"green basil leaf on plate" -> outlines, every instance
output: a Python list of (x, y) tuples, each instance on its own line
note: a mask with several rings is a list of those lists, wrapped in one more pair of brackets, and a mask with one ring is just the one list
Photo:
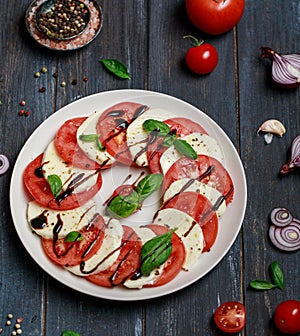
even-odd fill
[(53, 175), (49, 175), (47, 179), (50, 186), (52, 192), (55, 198), (61, 193), (62, 189), (62, 182), (59, 176), (55, 174), (51, 174)]

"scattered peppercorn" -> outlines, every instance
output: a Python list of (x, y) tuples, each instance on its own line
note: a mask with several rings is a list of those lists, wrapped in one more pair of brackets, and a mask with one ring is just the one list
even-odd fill
[(66, 82), (64, 80), (61, 84), (61, 87), (65, 87), (66, 86)]
[(56, 72), (54, 73), (53, 74), (52, 76), (55, 78), (58, 78), (58, 73)]
[(3, 331), (3, 328), (0, 328), (0, 335)]
[(34, 76), (35, 78), (39, 78), (40, 76), (40, 72), (35, 72)]
[(14, 336), (18, 335), (17, 334), (17, 332), (16, 331), (12, 331), (11, 335)]
[(40, 87), (39, 90), (40, 93), (44, 93), (46, 90), (46, 88), (44, 87)]
[(10, 326), (11, 325), (11, 321), (9, 320), (7, 320), (6, 323), (7, 326)]
[(21, 106), (25, 106), (26, 104), (26, 102), (24, 100), (20, 102), (20, 104)]
[(75, 79), (73, 79), (71, 83), (73, 85), (77, 85), (77, 80)]
[(85, 82), (89, 81), (88, 80), (88, 77), (84, 77), (83, 80)]
[(23, 116), (25, 112), (24, 108), (23, 110), (22, 108), (19, 112), (19, 116)]
[(47, 73), (47, 68), (45, 67), (44, 66), (41, 70), (42, 73), (45, 74)]
[(28, 117), (30, 115), (30, 111), (29, 110), (25, 111), (25, 115), (24, 113), (25, 117)]
[(18, 318), (17, 317), (16, 322), (20, 324), (21, 323), (23, 322), (23, 318), (21, 317), (22, 318)]

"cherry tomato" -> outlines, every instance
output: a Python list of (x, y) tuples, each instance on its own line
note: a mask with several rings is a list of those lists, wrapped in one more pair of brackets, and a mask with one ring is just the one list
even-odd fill
[(228, 333), (234, 333), (239, 332), (245, 327), (246, 323), (246, 311), (245, 307), (242, 303), (235, 301), (229, 301), (231, 302), (226, 302), (220, 305), (216, 310), (214, 316), (214, 320), (218, 328), (222, 331)]
[(188, 50), (185, 57), (186, 62), (189, 68), (194, 72), (201, 75), (207, 74), (213, 71), (217, 65), (218, 61), (218, 55), (217, 51), (214, 46), (208, 43), (203, 43), (203, 41), (199, 41), (193, 37), (189, 36), (194, 39), (193, 47)]
[(245, 5), (245, 0), (186, 0), (186, 8), (189, 18), (194, 25), (202, 31), (208, 34), (216, 35), (224, 33), (232, 29), (240, 20), (243, 14)]
[(282, 333), (287, 334), (296, 334), (300, 333), (300, 301), (294, 300), (288, 300), (283, 302), (278, 305), (275, 311), (274, 317), (274, 321), (276, 326)]

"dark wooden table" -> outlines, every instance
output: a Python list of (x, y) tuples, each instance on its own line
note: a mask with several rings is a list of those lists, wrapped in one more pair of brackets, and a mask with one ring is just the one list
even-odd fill
[[(8, 312), (22, 319), (23, 336), (59, 336), (63, 330), (71, 329), (83, 336), (116, 335), (221, 335), (212, 322), (213, 312), (220, 302), (235, 300), (243, 302), (247, 309), (247, 326), (241, 334), (250, 336), (279, 335), (271, 320), (276, 306), (283, 300), (300, 298), (299, 253), (284, 253), (274, 248), (268, 240), (269, 214), (274, 207), (286, 207), (300, 219), (299, 196), (300, 176), (298, 171), (283, 177), (279, 176), (280, 167), (286, 160), (291, 141), (300, 133), (300, 89), (286, 90), (275, 87), (268, 74), (269, 67), (260, 57), (260, 46), (266, 45), (283, 53), (299, 53), (300, 29), (300, 13), (299, 0), (269, 0), (261, 1), (247, 0), (244, 16), (236, 28), (222, 36), (212, 37), (203, 35), (188, 21), (183, 1), (112, 0), (99, 2), (103, 10), (103, 26), (99, 36), (89, 45), (79, 50), (67, 53), (53, 52), (39, 45), (29, 36), (24, 23), (24, 14), (31, 0), (1, 0), (0, 72), (0, 117), (1, 133), (0, 151), (10, 159), (11, 168), (0, 180), (1, 213), (0, 247), (1, 259), (0, 282), (0, 326), (5, 336), (10, 335), (13, 328), (5, 325)], [(14, 164), (25, 141), (40, 124), (59, 109), (73, 101), (94, 93), (116, 89), (141, 89), (157, 91), (180, 98), (202, 110), (222, 127), (238, 150), (246, 172), (248, 187), (247, 209), (242, 228), (234, 244), (220, 263), (204, 277), (190, 286), (172, 294), (151, 300), (132, 302), (119, 302), (96, 298), (75, 291), (48, 276), (32, 259), (23, 246), (15, 230), (10, 211), (9, 196), (10, 180)], [(219, 65), (210, 75), (201, 77), (193, 75), (183, 62), (189, 42), (181, 37), (187, 34), (203, 37), (217, 48), (219, 55)], [(277, 259), (285, 275), (284, 290), (257, 291), (249, 289), (249, 282), (256, 278), (269, 280), (268, 265)], [(268, 146), (256, 132), (261, 122), (273, 118), (281, 120), (287, 131), (282, 139), (277, 138)], [(121, 80), (106, 72), (98, 61), (101, 58), (116, 58), (128, 65), (132, 80)], [(30, 117), (18, 117), (21, 100), (26, 100), (26, 110), (30, 110)], [(34, 79), (34, 73), (43, 67), (47, 68), (47, 74)], [(39, 92), (39, 87), (45, 87), (46, 92)], [(59, 74), (57, 80), (52, 77), (53, 73)], [(60, 85), (64, 80), (66, 87)]]

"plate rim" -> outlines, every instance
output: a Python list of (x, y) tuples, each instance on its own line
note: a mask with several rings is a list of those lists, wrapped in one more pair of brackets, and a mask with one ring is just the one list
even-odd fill
[[(151, 299), (168, 295), (189, 286), (202, 278), (220, 263), (219, 262), (223, 259), (234, 243), (241, 229), (246, 211), (247, 199), (247, 186), (245, 170), (239, 155), (235, 147), (225, 132), (213, 119), (200, 109), (181, 99), (161, 92), (138, 89), (120, 89), (98, 92), (78, 99), (62, 107), (55, 112), (41, 123), (31, 134), (25, 142), (20, 150), (15, 163), (11, 177), (9, 196), (10, 209), (15, 229), (23, 245), (31, 257), (46, 273), (59, 282), (72, 289), (91, 296), (104, 299), (119, 301), (135, 301)], [(113, 289), (103, 287), (107, 293), (103, 294), (93, 293), (85, 288), (85, 285), (81, 286), (82, 281), (87, 282), (88, 281), (72, 274), (65, 270), (61, 270), (67, 274), (63, 279), (59, 278), (54, 272), (52, 268), (50, 270), (45, 267), (48, 265), (40, 264), (37, 257), (31, 253), (22, 231), (16, 223), (15, 213), (13, 207), (14, 202), (13, 200), (14, 196), (13, 187), (16, 182), (22, 173), (18, 173), (17, 169), (20, 164), (21, 160), (24, 155), (25, 150), (39, 130), (40, 130), (53, 120), (60, 119), (65, 110), (70, 110), (76, 104), (95, 99), (104, 96), (108, 96), (108, 100), (117, 98), (114, 96), (123, 96), (115, 102), (130, 100), (133, 101), (139, 97), (150, 97), (151, 96), (174, 100), (196, 111), (206, 118), (206, 121), (210, 124), (227, 139), (229, 147), (231, 148), (239, 166), (241, 189), (243, 193), (242, 207), (241, 209), (239, 223), (230, 241), (224, 250), (206, 271), (198, 277), (196, 277), (192, 280), (177, 286), (167, 286), (166, 291), (158, 290), (166, 286), (151, 288), (144, 288), (140, 290), (124, 289), (125, 295), (120, 297), (111, 294)], [(60, 122), (69, 119), (66, 115)], [(89, 284), (93, 287), (99, 288), (100, 286)], [(142, 295), (137, 295), (137, 291), (142, 292)], [(70, 276), (77, 279), (73, 281)], [(66, 283), (64, 278), (68, 278)], [(127, 294), (132, 293), (132, 295)]]

